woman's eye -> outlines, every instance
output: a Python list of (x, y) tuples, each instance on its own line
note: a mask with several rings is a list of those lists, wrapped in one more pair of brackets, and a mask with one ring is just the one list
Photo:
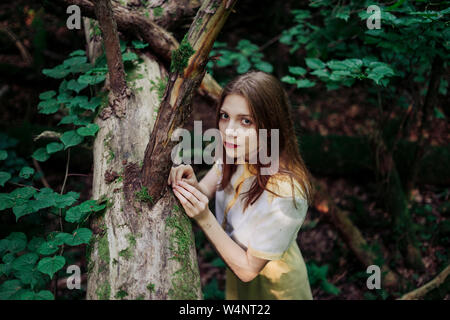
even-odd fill
[(243, 124), (247, 126), (252, 124), (252, 122), (248, 119), (244, 119), (242, 120)]
[(225, 113), (221, 113), (220, 115), (220, 119), (227, 119), (228, 117), (229, 116)]

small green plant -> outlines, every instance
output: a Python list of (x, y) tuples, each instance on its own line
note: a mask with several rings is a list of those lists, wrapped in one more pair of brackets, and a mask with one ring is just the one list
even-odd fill
[(340, 293), (340, 289), (335, 286), (327, 280), (328, 266), (329, 265), (325, 265), (319, 266), (312, 262), (307, 265), (308, 276), (311, 286), (320, 286), (322, 290), (323, 290), (327, 293), (334, 295), (338, 295)]
[(136, 199), (143, 202), (153, 203), (153, 199), (151, 195), (148, 194), (148, 190), (146, 186), (143, 186), (141, 189), (141, 190), (135, 192)]

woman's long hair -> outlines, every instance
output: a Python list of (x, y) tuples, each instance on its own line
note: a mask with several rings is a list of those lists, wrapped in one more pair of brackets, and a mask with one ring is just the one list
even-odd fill
[[(267, 129), (268, 133), (273, 129), (279, 129), (279, 170), (277, 174), (287, 174), (290, 178), (293, 196), (294, 194), (293, 178), (300, 184), (303, 194), (309, 205), (312, 203), (313, 187), (310, 174), (299, 152), (297, 137), (295, 132), (291, 115), (291, 106), (286, 92), (277, 78), (267, 73), (260, 71), (252, 70), (235, 78), (224, 87), (217, 106), (216, 121), (216, 128), (219, 128), (220, 110), (226, 97), (231, 94), (236, 94), (245, 98), (250, 109), (251, 115), (255, 122), (257, 132), (261, 129)], [(279, 196), (266, 187), (271, 175), (261, 175), (261, 167), (268, 166), (260, 164), (259, 157), (257, 163), (250, 166), (256, 170), (256, 179), (245, 196), (244, 212), (249, 205), (254, 203), (265, 190)], [(232, 176), (237, 168), (236, 164), (226, 163), (224, 145), (223, 147), (223, 173), (222, 180), (218, 188), (223, 191), (229, 184)], [(271, 150), (271, 137), (269, 133), (267, 151)]]

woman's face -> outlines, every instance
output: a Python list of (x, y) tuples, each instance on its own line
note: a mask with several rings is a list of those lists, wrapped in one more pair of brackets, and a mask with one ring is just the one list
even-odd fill
[[(234, 94), (230, 94), (225, 98), (220, 110), (219, 129), (227, 155), (232, 158), (236, 158), (237, 162), (235, 163), (242, 163), (245, 161), (249, 161), (249, 157), (257, 156), (258, 143), (255, 119), (252, 118), (250, 110), (245, 98), (240, 95)], [(250, 163), (255, 163), (253, 159)]]

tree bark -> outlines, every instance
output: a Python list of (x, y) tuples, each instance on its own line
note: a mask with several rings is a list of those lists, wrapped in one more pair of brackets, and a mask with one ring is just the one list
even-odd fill
[[(187, 61), (187, 67), (169, 73), (157, 57), (150, 54), (140, 55), (143, 60), (132, 73), (143, 75), (128, 85), (132, 93), (127, 97), (127, 107), (123, 117), (98, 117), (95, 121), (100, 127), (94, 143), (94, 158), (93, 199), (103, 199), (107, 201), (107, 207), (103, 216), (97, 216), (90, 222), (95, 235), (89, 248), (87, 299), (202, 299), (201, 287), (191, 223), (171, 191), (167, 187), (167, 177), (171, 164), (170, 158), (171, 144), (162, 145), (161, 141), (168, 141), (173, 130), (184, 122), (191, 110), (191, 99), (202, 81), (209, 52), (216, 37), (232, 8), (225, 9), (225, 2), (209, 0), (203, 3), (185, 39), (194, 48), (195, 54)], [(166, 77), (170, 78), (161, 102), (156, 92), (151, 90), (151, 83)], [(98, 53), (98, 40), (95, 35), (88, 38), (92, 60)], [(111, 77), (114, 70), (109, 69)]]

